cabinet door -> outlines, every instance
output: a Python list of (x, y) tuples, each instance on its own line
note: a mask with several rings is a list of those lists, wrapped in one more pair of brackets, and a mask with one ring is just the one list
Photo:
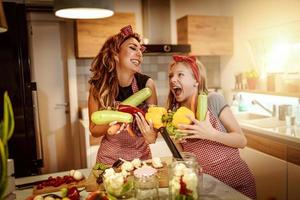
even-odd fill
[(288, 165), (288, 200), (299, 200), (300, 198), (300, 166), (289, 162)]
[(90, 58), (95, 57), (101, 48), (104, 43), (109, 37), (118, 33), (122, 27), (130, 24), (135, 31), (135, 17), (134, 13), (116, 13), (111, 17), (100, 19), (84, 19), (76, 20), (75, 38), (76, 54), (77, 58)]
[(286, 199), (287, 195), (286, 193), (287, 189), (287, 162), (285, 161), (269, 155), (253, 149), (247, 147), (240, 150), (241, 157), (243, 158), (248, 165), (256, 179), (257, 195), (257, 199), (273, 199), (282, 200)]
[(213, 16), (205, 16), (191, 15), (187, 15), (177, 20), (177, 38), (178, 44), (191, 44), (191, 53), (195, 55), (232, 55), (233, 51), (233, 17)]

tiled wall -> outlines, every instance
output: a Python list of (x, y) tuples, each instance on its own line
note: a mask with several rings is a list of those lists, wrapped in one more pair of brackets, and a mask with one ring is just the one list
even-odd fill
[[(143, 72), (151, 77), (154, 81), (156, 85), (158, 97), (158, 105), (164, 106), (165, 105), (168, 93), (168, 66), (172, 58), (171, 56), (144, 56), (143, 68)], [(90, 65), (92, 61), (91, 59), (77, 59), (77, 66), (78, 98), (78, 102), (80, 107), (86, 107), (87, 105), (88, 92), (89, 86), (88, 82), (90, 75), (90, 70), (89, 72)], [(220, 61), (219, 57), (215, 56), (207, 56), (205, 57), (198, 57), (205, 67), (206, 67), (208, 79), (208, 88), (220, 88)]]

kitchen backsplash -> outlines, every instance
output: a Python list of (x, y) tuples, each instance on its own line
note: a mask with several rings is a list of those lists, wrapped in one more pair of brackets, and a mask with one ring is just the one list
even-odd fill
[[(172, 59), (172, 56), (144, 56), (143, 68), (143, 72), (151, 77), (154, 81), (156, 85), (158, 97), (158, 104), (162, 106), (165, 105), (168, 93), (168, 66)], [(90, 75), (90, 65), (93, 59), (77, 59), (76, 61), (77, 67), (78, 103), (80, 107), (86, 107), (87, 105), (88, 94), (89, 86), (88, 82)], [(202, 56), (198, 57), (205, 67), (206, 67), (208, 80), (208, 88), (220, 88), (220, 58), (217, 56)]]

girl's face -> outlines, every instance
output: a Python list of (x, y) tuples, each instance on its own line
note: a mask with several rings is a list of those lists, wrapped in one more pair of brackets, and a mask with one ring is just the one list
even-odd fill
[(183, 105), (186, 104), (191, 101), (191, 97), (192, 98), (197, 94), (198, 90), (198, 84), (194, 77), (193, 73), (190, 67), (185, 65), (185, 63), (180, 62), (175, 64), (171, 67), (171, 68), (169, 72), (169, 85), (170, 89), (174, 96), (177, 102), (179, 102)]
[(123, 70), (129, 70), (134, 72), (140, 72), (141, 70), (141, 64), (143, 60), (142, 52), (140, 43), (134, 38), (129, 38), (121, 45), (119, 54), (118, 55), (119, 63), (119, 67)]

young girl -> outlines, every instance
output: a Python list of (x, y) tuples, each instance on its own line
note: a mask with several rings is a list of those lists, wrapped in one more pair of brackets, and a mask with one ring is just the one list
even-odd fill
[[(114, 107), (137, 91), (145, 87), (149, 87), (152, 91), (152, 95), (146, 101), (147, 104), (157, 104), (157, 99), (155, 86), (153, 80), (149, 77), (141, 73), (141, 64), (143, 60), (142, 52), (144, 48), (140, 43), (140, 38), (138, 34), (133, 32), (131, 26), (126, 26), (117, 34), (111, 37), (107, 40), (94, 60), (92, 64), (91, 70), (93, 74), (89, 82), (91, 86), (88, 100), (89, 116), (94, 112), (103, 109), (107, 109), (110, 107)], [(136, 117), (137, 125), (141, 132), (143, 137), (131, 136), (126, 130), (124, 123), (114, 136), (106, 133), (110, 125), (96, 125), (90, 120), (89, 126), (91, 134), (95, 137), (103, 136), (97, 155), (97, 161), (107, 164), (113, 164), (118, 158), (122, 158), (126, 160), (133, 160), (134, 158), (147, 159), (151, 158), (150, 151), (148, 144), (155, 142), (157, 135), (152, 126), (147, 123), (143, 116), (139, 113)]]
[[(255, 200), (256, 194), (255, 181), (246, 163), (240, 157), (238, 148), (242, 148), (246, 146), (247, 141), (238, 123), (232, 113), (223, 96), (217, 93), (208, 93), (208, 110), (205, 121), (199, 121), (192, 117), (188, 117), (194, 122), (190, 125), (180, 125), (178, 130), (184, 133), (191, 133), (194, 135), (185, 137), (185, 142), (180, 143), (183, 151), (187, 152), (191, 152), (195, 154), (198, 161), (204, 172), (213, 176), (251, 198)], [(170, 65), (169, 74), (169, 83), (170, 91), (168, 99), (168, 109), (174, 110), (182, 106), (189, 108), (195, 112), (197, 107), (197, 98), (198, 94), (201, 90), (207, 93), (206, 82), (206, 73), (202, 64), (194, 57), (173, 55), (174, 62)]]

